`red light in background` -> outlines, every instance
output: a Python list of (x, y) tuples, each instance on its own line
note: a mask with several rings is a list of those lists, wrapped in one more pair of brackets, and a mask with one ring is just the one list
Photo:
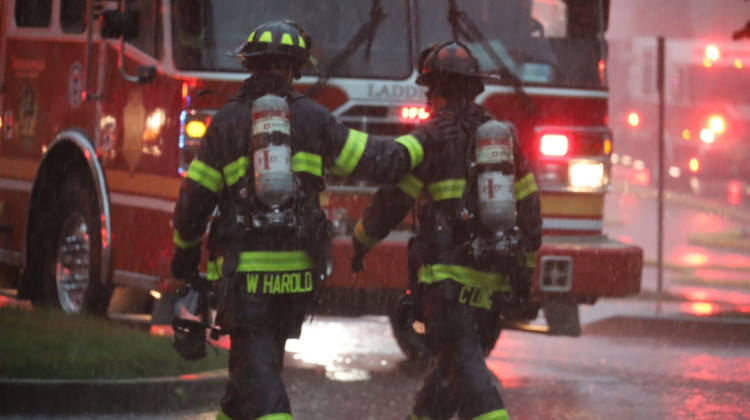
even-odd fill
[(705, 57), (711, 61), (715, 61), (719, 59), (721, 55), (719, 50), (717, 46), (713, 45), (710, 45), (706, 47), (705, 52)]
[(742, 184), (736, 180), (729, 181), (727, 194), (728, 202), (732, 205), (737, 206), (741, 203), (742, 199)]
[(644, 169), (634, 173), (631, 178), (631, 183), (635, 185), (648, 186), (651, 181), (650, 171), (648, 169)]
[(714, 115), (709, 118), (708, 123), (708, 128), (712, 131), (717, 134), (723, 133), (726, 129), (726, 123), (723, 117), (718, 115)]
[(698, 159), (696, 158), (692, 158), (689, 162), (689, 169), (693, 172), (698, 172), (700, 168), (700, 163)]
[(627, 117), (627, 121), (628, 123), (631, 127), (635, 127), (639, 126), (640, 122), (640, 115), (636, 112), (630, 112)]
[(718, 307), (712, 303), (706, 302), (695, 302), (690, 304), (686, 304), (686, 310), (694, 315), (701, 316), (706, 316), (714, 314), (718, 311)]
[(569, 140), (567, 136), (563, 134), (546, 134), (541, 137), (540, 143), (540, 150), (543, 155), (548, 156), (564, 156), (568, 153), (569, 145)]
[(708, 264), (709, 260), (709, 256), (702, 250), (693, 250), (683, 253), (679, 258), (680, 262), (690, 267), (699, 267)]
[(412, 121), (417, 121), (415, 122), (423, 121), (429, 118), (430, 116), (429, 112), (427, 111), (425, 107), (407, 106), (401, 108), (401, 120)]

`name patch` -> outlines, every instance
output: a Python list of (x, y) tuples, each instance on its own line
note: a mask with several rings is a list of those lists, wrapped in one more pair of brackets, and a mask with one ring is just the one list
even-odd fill
[(304, 272), (282, 273), (247, 274), (247, 293), (278, 294), (306, 293), (313, 291), (313, 276), (309, 270)]

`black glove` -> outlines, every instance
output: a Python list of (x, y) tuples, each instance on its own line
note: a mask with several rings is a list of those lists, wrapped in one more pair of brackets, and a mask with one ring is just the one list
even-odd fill
[(351, 268), (353, 273), (357, 273), (361, 272), (364, 268), (363, 258), (369, 248), (365, 245), (359, 242), (356, 238), (352, 237), (352, 242), (354, 253), (354, 255), (351, 261)]
[(184, 248), (176, 247), (174, 255), (171, 264), (171, 272), (173, 277), (178, 280), (191, 281), (196, 278), (199, 278), (199, 267), (201, 256), (201, 247), (199, 246), (188, 248)]

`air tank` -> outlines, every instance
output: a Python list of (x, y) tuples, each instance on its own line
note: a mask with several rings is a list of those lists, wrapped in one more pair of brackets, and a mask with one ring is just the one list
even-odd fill
[(511, 129), (505, 124), (491, 119), (479, 126), (475, 135), (475, 167), (477, 175), (478, 207), (480, 221), (486, 228), (495, 233), (501, 233), (513, 227), (516, 221), (515, 186), (514, 178), (515, 172), (513, 153), (513, 135)]
[(252, 107), (252, 138), (251, 145), (253, 162), (255, 193), (261, 202), (270, 208), (276, 210), (282, 207), (292, 199), (295, 191), (295, 181), (291, 166), (291, 141), (289, 112), (287, 102), (279, 96), (268, 94), (255, 100)]

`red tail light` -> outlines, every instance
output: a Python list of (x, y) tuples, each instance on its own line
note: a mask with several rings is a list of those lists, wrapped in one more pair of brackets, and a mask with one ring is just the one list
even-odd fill
[(540, 150), (543, 155), (548, 156), (553, 156), (557, 157), (564, 156), (568, 153), (570, 144), (568, 136), (561, 134), (545, 134), (541, 137), (540, 144)]
[(430, 117), (429, 113), (425, 107), (405, 106), (401, 108), (400, 116), (402, 121), (406, 121), (417, 122), (424, 121)]

